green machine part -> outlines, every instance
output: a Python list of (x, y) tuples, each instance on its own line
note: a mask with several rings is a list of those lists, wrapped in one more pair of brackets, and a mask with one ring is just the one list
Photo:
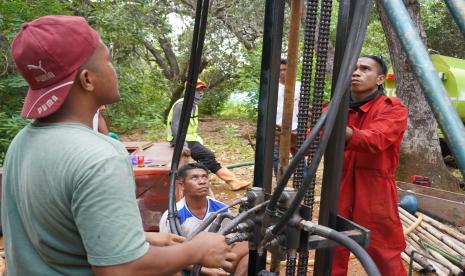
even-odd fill
[[(449, 97), (453, 105), (462, 121), (465, 122), (465, 60), (436, 54), (431, 54), (430, 57), (439, 75), (439, 77), (442, 81)], [(390, 67), (386, 77), (385, 88), (387, 96), (396, 96), (395, 77), (392, 67)], [(443, 138), (443, 134), (439, 132), (440, 138)]]

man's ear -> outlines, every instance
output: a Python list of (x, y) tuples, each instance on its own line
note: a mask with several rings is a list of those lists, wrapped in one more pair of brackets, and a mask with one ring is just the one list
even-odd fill
[(378, 86), (383, 84), (385, 81), (386, 76), (384, 75), (378, 75), (377, 80), (377, 82), (376, 82)]
[(87, 69), (82, 69), (84, 70), (80, 71), (78, 76), (77, 79), (81, 87), (86, 91), (92, 91), (95, 89), (94, 82), (94, 78), (92, 72)]

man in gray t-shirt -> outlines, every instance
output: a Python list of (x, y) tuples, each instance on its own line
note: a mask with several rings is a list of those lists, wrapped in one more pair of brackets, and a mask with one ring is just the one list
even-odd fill
[(121, 143), (91, 130), (92, 119), (99, 106), (119, 101), (119, 95), (115, 70), (112, 64), (108, 48), (104, 45), (96, 31), (92, 29), (82, 17), (66, 16), (46, 16), (24, 24), (12, 43), (12, 54), (18, 70), (30, 86), (20, 115), (35, 120), (18, 133), (12, 142), (6, 155), (2, 183), (2, 222), (8, 275), (134, 275), (138, 274), (171, 275), (192, 264), (200, 264), (207, 267), (218, 267), (231, 268), (236, 256), (226, 244), (223, 236), (210, 233), (200, 235), (189, 241), (172, 234), (144, 233), (135, 197), (134, 177), (127, 153)]

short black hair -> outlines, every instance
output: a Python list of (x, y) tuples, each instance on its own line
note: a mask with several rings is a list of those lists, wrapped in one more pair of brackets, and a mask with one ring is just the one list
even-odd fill
[(387, 66), (382, 56), (374, 55), (363, 55), (365, 56), (361, 56), (361, 58), (369, 58), (373, 60), (377, 63), (378, 63), (379, 67), (378, 73), (380, 73), (384, 75), (386, 75), (388, 70)]
[(282, 58), (280, 62), (280, 64), (288, 65), (287, 64), (287, 59)]
[(188, 163), (180, 168), (177, 175), (178, 179), (182, 179), (185, 178), (187, 172), (191, 170), (198, 169), (203, 169), (207, 174), (208, 176), (208, 168), (204, 165), (200, 163)]

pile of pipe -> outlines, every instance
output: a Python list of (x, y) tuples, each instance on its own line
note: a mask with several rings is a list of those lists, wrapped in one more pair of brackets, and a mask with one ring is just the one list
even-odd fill
[[(464, 275), (465, 265), (465, 231), (462, 229), (457, 229), (442, 223), (426, 215), (419, 212), (412, 214), (399, 207), (399, 213), (404, 229), (407, 244), (402, 256), (403, 260), (412, 264), (412, 269), (422, 273), (427, 273), (434, 272), (438, 275)], [(411, 257), (413, 253), (413, 263), (411, 263)]]

